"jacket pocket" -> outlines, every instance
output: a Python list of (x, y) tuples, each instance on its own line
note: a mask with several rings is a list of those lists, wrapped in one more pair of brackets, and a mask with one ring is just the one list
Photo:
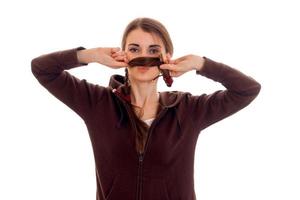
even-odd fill
[(170, 200), (169, 193), (164, 179), (153, 178), (149, 177), (144, 177), (142, 188), (142, 195), (144, 200)]

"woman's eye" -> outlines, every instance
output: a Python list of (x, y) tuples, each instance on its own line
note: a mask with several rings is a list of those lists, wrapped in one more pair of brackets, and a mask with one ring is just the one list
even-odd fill
[(129, 51), (133, 53), (135, 53), (139, 50), (135, 48), (134, 48), (130, 48)]
[(159, 50), (155, 49), (152, 49), (148, 51), (152, 54), (156, 54), (159, 53)]

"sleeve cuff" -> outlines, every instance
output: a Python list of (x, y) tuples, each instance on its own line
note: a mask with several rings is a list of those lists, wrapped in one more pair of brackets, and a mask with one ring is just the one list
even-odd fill
[(209, 63), (207, 62), (209, 62), (207, 57), (203, 56), (204, 60), (204, 62), (203, 66), (200, 70), (196, 70), (196, 74), (199, 75), (203, 75), (203, 71), (206, 70), (203, 68), (206, 68)]
[(80, 46), (76, 48), (76, 52), (77, 62), (79, 65), (88, 65), (88, 63), (79, 62), (77, 55), (77, 51), (81, 50), (85, 50), (86, 48), (82, 46)]

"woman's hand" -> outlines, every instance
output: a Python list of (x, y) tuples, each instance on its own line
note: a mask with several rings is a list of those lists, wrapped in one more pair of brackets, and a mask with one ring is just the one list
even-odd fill
[(190, 54), (176, 59), (175, 60), (171, 60), (169, 55), (166, 56), (166, 59), (164, 59), (166, 64), (160, 65), (160, 68), (169, 70), (170, 74), (170, 76), (175, 77), (181, 76), (183, 74), (191, 70), (201, 70), (204, 64), (205, 59), (203, 57), (196, 55)]
[(103, 65), (107, 66), (111, 68), (116, 69), (129, 66), (127, 65), (128, 61), (126, 56), (124, 52), (120, 51), (120, 47), (99, 47), (95, 48), (87, 49), (83, 50), (79, 50), (77, 53), (78, 58), (79, 62), (86, 63), (96, 62)]

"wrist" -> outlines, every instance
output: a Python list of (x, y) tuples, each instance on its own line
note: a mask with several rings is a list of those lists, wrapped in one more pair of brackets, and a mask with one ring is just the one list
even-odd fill
[(97, 55), (99, 50), (98, 49), (100, 48), (92, 48), (90, 49), (86, 49), (78, 50), (77, 53), (77, 57), (79, 62), (82, 63), (86, 63), (86, 64), (90, 63), (97, 62)]
[(197, 63), (195, 67), (193, 68), (197, 71), (201, 71), (203, 67), (205, 62), (205, 58), (201, 56), (197, 56)]
[(78, 50), (77, 53), (77, 58), (79, 63), (89, 63), (90, 61), (88, 54), (88, 50), (84, 49), (82, 50)]

